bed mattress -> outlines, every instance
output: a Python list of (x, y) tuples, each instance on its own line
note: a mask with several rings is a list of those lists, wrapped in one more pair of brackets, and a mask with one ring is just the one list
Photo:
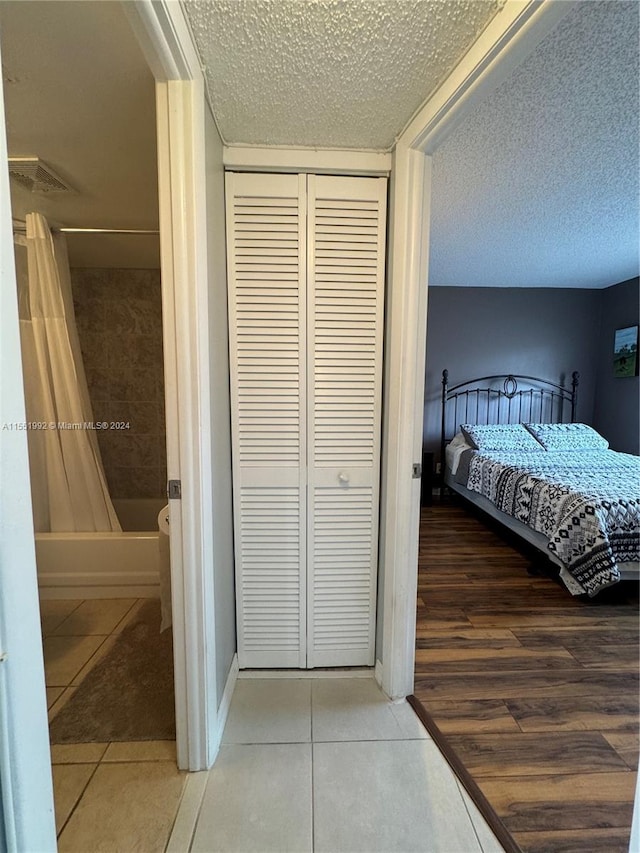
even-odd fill
[(559, 567), (562, 579), (573, 594), (586, 593), (593, 596), (602, 589), (628, 577), (637, 577), (640, 557), (640, 458), (607, 450), (563, 453), (549, 452), (531, 454), (479, 452), (460, 441), (454, 441), (446, 449), (446, 483), (482, 508), (494, 507), (493, 515), (538, 547), (543, 548)]

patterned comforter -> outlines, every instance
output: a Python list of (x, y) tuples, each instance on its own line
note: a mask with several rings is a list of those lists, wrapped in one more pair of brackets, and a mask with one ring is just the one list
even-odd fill
[(549, 538), (548, 547), (564, 566), (563, 579), (572, 593), (587, 592), (590, 596), (620, 580), (619, 564), (640, 560), (640, 457), (608, 451), (596, 451), (525, 453), (508, 453), (476, 452), (470, 462), (467, 488), (484, 496), (499, 509)]

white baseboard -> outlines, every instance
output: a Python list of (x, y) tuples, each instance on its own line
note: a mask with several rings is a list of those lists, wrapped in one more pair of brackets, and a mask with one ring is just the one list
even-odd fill
[(293, 679), (350, 678), (371, 678), (373, 675), (373, 668), (354, 668), (352, 669), (324, 669), (302, 670), (295, 669), (273, 670), (243, 670), (239, 672), (238, 679)]
[(378, 685), (382, 688), (382, 663), (378, 658), (375, 663), (374, 676), (376, 681)]
[(86, 586), (75, 583), (69, 583), (55, 586), (39, 585), (39, 600), (72, 599), (98, 599), (121, 598), (160, 598), (160, 584), (139, 584), (91, 585)]
[(231, 703), (232, 698), (239, 672), (237, 652), (233, 657), (218, 710), (216, 720), (216, 731), (213, 736), (212, 765), (217, 756), (222, 738)]
[(233, 693), (239, 673), (238, 656), (234, 654), (220, 704), (218, 710), (218, 718), (221, 730), (223, 729), (227, 719)]

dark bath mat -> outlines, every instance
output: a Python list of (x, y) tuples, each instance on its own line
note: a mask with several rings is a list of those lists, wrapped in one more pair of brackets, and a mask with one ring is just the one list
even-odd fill
[(125, 627), (107, 654), (89, 673), (75, 692), (50, 722), (50, 739), (52, 744), (119, 741), (175, 740), (175, 722), (172, 635), (170, 629), (160, 633), (160, 601), (154, 598), (143, 605), (132, 622)]

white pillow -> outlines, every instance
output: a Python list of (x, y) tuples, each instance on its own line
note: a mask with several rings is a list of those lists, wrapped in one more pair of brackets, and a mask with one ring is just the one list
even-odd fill
[(540, 442), (521, 424), (487, 425), (478, 425), (463, 424), (460, 428), (471, 445), (480, 451), (529, 452), (543, 452), (544, 448)]
[(563, 424), (525, 424), (527, 429), (547, 451), (563, 451), (606, 450), (609, 446), (609, 442), (590, 426), (582, 423), (567, 423)]

